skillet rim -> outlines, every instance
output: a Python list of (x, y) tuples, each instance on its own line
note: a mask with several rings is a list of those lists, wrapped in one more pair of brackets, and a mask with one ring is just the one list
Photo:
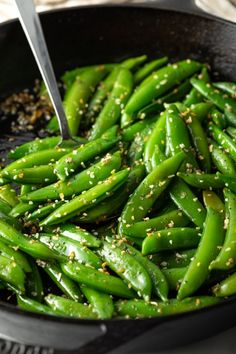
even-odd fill
[[(120, 323), (127, 322), (131, 323), (144, 322), (148, 324), (158, 325), (163, 322), (196, 316), (224, 307), (228, 306), (232, 303), (236, 303), (236, 295), (229, 298), (224, 298), (220, 303), (197, 310), (194, 310), (182, 313), (159, 317), (155, 317), (149, 318), (149, 317), (134, 319), (118, 318), (104, 319), (106, 320), (96, 319), (79, 319), (61, 316), (56, 316), (44, 314), (23, 310), (16, 306), (0, 300), (0, 312), (4, 311), (5, 312), (20, 316), (25, 319), (29, 318), (34, 318), (41, 321), (42, 320), (48, 322), (77, 325), (84, 325), (88, 326), (93, 325), (108, 325), (114, 323)], [(40, 12), (40, 17), (49, 16), (57, 13), (83, 10), (98, 9), (117, 9), (140, 10), (145, 9), (145, 11), (153, 10), (165, 13), (171, 13), (200, 18), (212, 22), (217, 22), (232, 28), (236, 30), (236, 23), (209, 14), (199, 9), (197, 12), (191, 13), (190, 8), (178, 10), (168, 7), (168, 3), (165, 5), (159, 8), (158, 5), (141, 3), (136, 3), (132, 4), (107, 4), (87, 5), (75, 6), (63, 8), (59, 8), (52, 10), (48, 10)], [(14, 18), (0, 23), (0, 30), (20, 21), (16, 18)], [(161, 5), (163, 5), (162, 1)]]

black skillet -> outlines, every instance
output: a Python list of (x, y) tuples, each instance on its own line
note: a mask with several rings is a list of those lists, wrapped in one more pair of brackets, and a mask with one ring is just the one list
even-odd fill
[[(217, 77), (236, 81), (236, 25), (204, 15), (194, 15), (162, 8), (169, 8), (177, 10), (181, 6), (190, 11), (196, 11), (190, 1), (164, 1), (154, 8), (154, 4), (144, 6), (88, 7), (54, 11), (42, 15), (42, 22), (52, 60), (58, 76), (64, 71), (77, 66), (121, 60), (127, 57), (146, 53), (151, 57), (167, 55), (174, 60), (189, 57), (210, 63)], [(133, 320), (90, 321), (59, 318), (27, 313), (0, 301), (0, 337), (7, 341), (0, 341), (0, 353), (65, 353), (102, 354), (126, 343), (130, 353), (141, 353), (156, 352), (164, 348), (173, 348), (180, 344), (184, 344), (204, 338), (236, 325), (236, 299), (231, 299), (216, 307), (181, 315), (164, 318)], [(34, 79), (40, 76), (25, 38), (18, 22), (13, 21), (0, 25), (0, 97), (27, 87), (32, 87)], [(5, 151), (8, 147), (4, 137), (10, 134), (9, 124), (0, 119), (1, 129), (1, 151)], [(17, 144), (26, 137), (18, 136)]]

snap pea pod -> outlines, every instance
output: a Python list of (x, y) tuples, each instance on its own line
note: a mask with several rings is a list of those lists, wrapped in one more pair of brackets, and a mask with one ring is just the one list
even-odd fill
[(123, 61), (115, 67), (113, 69), (110, 74), (106, 77), (104, 81), (101, 82), (96, 91), (94, 95), (91, 99), (88, 105), (88, 109), (87, 118), (89, 122), (94, 120), (94, 116), (95, 116), (99, 113), (102, 107), (103, 103), (112, 89), (114, 85), (114, 83), (120, 70), (120, 67), (123, 67), (129, 70), (133, 70), (134, 69), (145, 61), (147, 57), (145, 55), (141, 56), (127, 59)]
[(15, 218), (27, 215), (37, 208), (37, 204), (35, 204), (32, 202), (21, 202), (15, 206), (10, 212), (9, 215)]
[(205, 219), (206, 215), (206, 211), (202, 204), (201, 203), (184, 181), (177, 179), (170, 191), (170, 196), (179, 209), (181, 209), (188, 218), (193, 221), (193, 223), (202, 229)]
[(149, 210), (162, 192), (166, 189), (172, 178), (185, 158), (185, 155), (182, 151), (174, 156), (164, 161), (151, 172), (140, 184), (134, 192), (130, 197), (127, 203), (122, 212), (121, 217), (118, 228), (120, 235), (127, 228), (139, 221), (141, 221), (147, 214)]
[(129, 289), (129, 287), (119, 278), (105, 273), (92, 268), (81, 264), (77, 262), (69, 262), (61, 265), (63, 271), (66, 275), (80, 284), (83, 284), (96, 290), (109, 294), (122, 297), (123, 298), (132, 298), (135, 296), (133, 291)]
[(18, 294), (17, 297), (17, 301), (18, 307), (22, 309), (23, 310), (41, 314), (47, 314), (56, 316), (60, 316), (62, 315), (59, 311), (55, 311), (48, 306), (40, 303), (40, 302)]
[(67, 154), (57, 162), (56, 168), (56, 172), (60, 180), (64, 180), (71, 174), (75, 172), (80, 166), (84, 166), (84, 163), (98, 155), (108, 150), (113, 146), (114, 146), (117, 141), (117, 137), (116, 135), (117, 131), (117, 127), (111, 127), (108, 131), (104, 133), (102, 137), (92, 141), (72, 151), (71, 153)]
[(162, 301), (167, 301), (168, 297), (168, 291), (169, 289), (168, 284), (165, 277), (159, 267), (153, 263), (147, 258), (142, 256), (142, 254), (136, 249), (128, 244), (123, 243), (122, 242), (120, 246), (122, 249), (126, 249), (129, 254), (133, 257), (142, 265), (149, 275), (152, 282), (152, 290), (155, 294), (156, 295), (161, 298)]
[[(203, 101), (203, 96), (194, 88), (192, 88), (192, 89), (188, 95), (186, 97), (183, 103), (188, 107), (192, 106), (193, 104), (197, 104)], [(201, 72), (197, 77), (207, 83), (208, 82), (210, 82), (210, 79), (207, 68), (205, 67), (204, 66)]]
[(136, 165), (130, 172), (126, 183), (116, 190), (114, 194), (108, 198), (98, 204), (94, 207), (88, 209), (86, 213), (78, 217), (78, 222), (88, 223), (95, 222), (103, 221), (107, 219), (120, 211), (121, 209), (127, 201), (130, 195), (138, 186), (141, 182), (145, 175), (145, 169), (143, 165)]
[(12, 208), (9, 203), (5, 201), (0, 198), (0, 212), (7, 215), (11, 212)]
[(23, 270), (19, 264), (14, 261), (16, 260), (11, 260), (7, 257), (0, 255), (0, 278), (1, 280), (14, 286), (15, 288), (21, 292), (25, 292), (25, 284), (24, 286), (25, 280), (25, 274)]
[(213, 106), (210, 111), (209, 113), (209, 117), (213, 122), (216, 125), (221, 129), (222, 129), (226, 128), (227, 124), (227, 121), (225, 115), (221, 112), (214, 106)]
[(59, 181), (53, 184), (36, 190), (30, 193), (23, 196), (21, 200), (25, 201), (29, 200), (34, 201), (42, 201), (49, 200), (62, 199), (81, 193), (82, 191), (87, 190), (96, 185), (98, 182), (108, 178), (112, 171), (120, 170), (121, 162), (121, 157), (120, 152), (116, 152), (114, 155), (108, 154), (104, 157), (97, 163), (64, 181)]
[(233, 138), (234, 142), (236, 138), (236, 128), (234, 127), (229, 126), (229, 127), (226, 128), (226, 132), (228, 133), (231, 138)]
[[(11, 150), (8, 154), (8, 158), (16, 160), (21, 158), (29, 154), (34, 153), (39, 151), (51, 149), (55, 147), (59, 144), (61, 140), (61, 136), (51, 136), (53, 137), (48, 137), (41, 139), (37, 138), (34, 140), (28, 142), (17, 147), (13, 150)], [(88, 141), (84, 138), (80, 137), (72, 137), (77, 141), (78, 145), (86, 143)], [(70, 147), (70, 141), (66, 142), (67, 147)]]
[(7, 184), (5, 185), (0, 187), (0, 199), (4, 200), (6, 202), (12, 207), (16, 206), (19, 202), (18, 196), (17, 196), (15, 188), (14, 190), (11, 185)]
[(148, 126), (141, 131), (142, 132), (137, 133), (131, 145), (130, 146), (128, 153), (128, 159), (129, 165), (134, 166), (137, 162), (141, 161), (143, 153), (145, 147), (145, 143), (149, 140), (150, 133), (151, 134), (154, 123), (153, 123), (149, 126)]
[(199, 166), (198, 165), (192, 153), (190, 140), (188, 130), (186, 125), (179, 113), (176, 106), (172, 103), (167, 110), (166, 123), (166, 155), (174, 156), (177, 153), (181, 151), (186, 151), (186, 158), (183, 165), (181, 167), (182, 170), (191, 170)]
[(216, 258), (219, 253), (219, 248), (222, 244), (224, 239), (224, 206), (221, 201), (216, 195), (216, 194), (210, 191), (204, 191), (203, 194), (204, 201), (207, 209), (207, 214), (202, 235), (201, 240), (193, 260), (191, 262), (185, 275), (178, 292), (177, 298), (182, 299), (195, 293), (206, 280), (210, 272), (209, 267), (210, 263)]
[(236, 263), (236, 222), (235, 218), (236, 208), (236, 195), (227, 189), (225, 187), (224, 192), (226, 211), (226, 228), (227, 226), (226, 232), (225, 239), (222, 247), (217, 257), (210, 265), (210, 270), (214, 269), (225, 270), (230, 269), (234, 267)]
[(236, 95), (236, 84), (233, 82), (218, 82), (213, 84), (216, 88), (220, 89), (234, 96)]
[(151, 61), (145, 64), (145, 65), (135, 72), (134, 77), (134, 82), (136, 85), (140, 83), (155, 70), (156, 70), (167, 64), (168, 60), (168, 57), (163, 57)]
[(179, 301), (174, 299), (167, 302), (153, 302), (155, 301), (148, 302), (141, 300), (136, 299), (132, 300), (121, 300), (116, 303), (116, 309), (119, 315), (125, 316), (129, 316), (131, 318), (154, 317), (158, 317), (172, 315), (186, 312), (190, 311), (194, 311), (205, 307), (212, 306), (217, 304), (221, 301), (215, 297), (209, 296), (200, 296), (198, 297), (193, 297), (189, 298)]
[(36, 238), (26, 236), (21, 233), (2, 220), (0, 220), (0, 236), (2, 241), (8, 244), (18, 248), (28, 254), (35, 258), (44, 259), (55, 259), (62, 260), (63, 258), (55, 252), (40, 242)]
[(156, 145), (155, 148), (153, 155), (151, 159), (151, 162), (154, 169), (157, 166), (167, 158), (167, 156), (163, 153), (158, 145)]
[(101, 80), (108, 72), (104, 66), (103, 67), (99, 66), (100, 67), (92, 67), (81, 73), (77, 76), (75, 80), (69, 89), (64, 99), (63, 103), (65, 111), (65, 114), (67, 118), (69, 128), (72, 135), (77, 135), (81, 119), (85, 112), (85, 106), (94, 89), (99, 83)]
[(116, 190), (119, 187), (125, 182), (128, 176), (129, 171), (128, 169), (124, 169), (112, 175), (100, 184), (98, 184), (67, 203), (58, 208), (39, 224), (42, 225), (40, 226), (57, 224), (59, 220), (62, 222), (67, 220), (77, 215), (101, 201), (109, 196), (109, 192)]
[(4, 256), (6, 258), (10, 259), (20, 266), (25, 273), (28, 273), (32, 271), (32, 269), (31, 265), (28, 260), (22, 252), (21, 254), (21, 251), (15, 249), (7, 245), (3, 242), (0, 239), (0, 255)]
[(36, 167), (38, 168), (32, 167), (26, 168), (14, 170), (15, 171), (9, 171), (6, 178), (12, 182), (16, 183), (31, 184), (29, 185), (36, 184), (45, 185), (55, 182), (58, 178), (54, 171), (55, 169), (55, 165), (53, 164), (50, 164), (46, 165), (41, 165)]
[(142, 117), (143, 115), (160, 113), (163, 109), (165, 104), (167, 103), (171, 103), (182, 100), (189, 91), (190, 91), (191, 87), (190, 80), (188, 79), (175, 88), (169, 93), (163, 96), (162, 96), (155, 101), (151, 103), (143, 108), (138, 112), (138, 116)]
[(226, 150), (229, 154), (231, 158), (235, 161), (236, 161), (236, 145), (232, 139), (224, 132), (215, 125), (213, 123), (209, 128), (212, 136), (216, 142)]
[(32, 213), (29, 212), (26, 218), (28, 220), (40, 220), (44, 218), (50, 214), (56, 209), (63, 205), (63, 201), (58, 201), (58, 202), (47, 204), (49, 205), (39, 206), (34, 210), (33, 209)]
[(104, 260), (112, 270), (120, 276), (130, 286), (137, 291), (138, 295), (148, 301), (150, 299), (152, 288), (152, 284), (151, 280), (150, 275), (142, 264), (136, 258), (131, 256), (128, 252), (122, 250), (114, 244), (110, 244), (107, 242), (103, 242), (102, 247), (99, 251), (99, 253)]
[(64, 274), (62, 272), (60, 266), (55, 263), (47, 263), (42, 265), (42, 266), (45, 271), (53, 281), (58, 287), (68, 298), (77, 302), (82, 302), (82, 295), (80, 290), (76, 283), (74, 282)]
[(11, 225), (18, 230), (22, 231), (22, 225), (19, 220), (15, 218), (8, 214), (2, 213), (0, 210), (0, 219), (4, 220), (6, 222), (10, 225)]
[(131, 125), (124, 129), (122, 133), (122, 140), (126, 142), (132, 142), (134, 139), (136, 134), (141, 132), (142, 131), (147, 127), (152, 125), (152, 124), (156, 122), (157, 118), (156, 116), (154, 117), (153, 117), (138, 121), (138, 122)]
[(236, 180), (235, 176), (233, 179), (231, 176), (224, 175), (218, 172), (216, 174), (221, 182), (224, 183), (225, 187), (229, 188), (233, 193), (236, 193)]
[(164, 252), (157, 254), (149, 256), (149, 259), (156, 264), (157, 263), (162, 269), (179, 268), (183, 268), (188, 266), (195, 254), (196, 250), (197, 249), (189, 249), (185, 250), (179, 250), (175, 252)]
[(76, 302), (70, 299), (67, 299), (63, 297), (54, 295), (53, 294), (49, 294), (49, 295), (45, 297), (45, 301), (50, 308), (54, 311), (58, 311), (65, 316), (79, 318), (92, 319), (96, 319), (97, 315), (91, 306), (87, 306), (87, 305)]
[(212, 160), (217, 169), (224, 175), (236, 178), (236, 167), (234, 162), (231, 158), (229, 154), (227, 154), (224, 150), (219, 147), (217, 143), (216, 143), (212, 140), (210, 140), (209, 150), (210, 150)]
[(212, 107), (212, 103), (208, 102), (203, 102), (191, 105), (191, 108), (188, 107), (182, 103), (178, 102), (176, 102), (175, 105), (178, 109), (181, 114), (181, 116), (183, 116), (191, 113), (191, 117), (193, 115), (200, 121), (198, 122), (204, 123), (204, 121), (207, 121), (208, 117), (208, 115)]
[(157, 145), (161, 151), (164, 152), (165, 148), (166, 136), (166, 114), (167, 116), (166, 110), (164, 113), (160, 115), (159, 119), (156, 122), (154, 127), (153, 128), (148, 140), (146, 142), (143, 155), (143, 158), (147, 172), (150, 173), (156, 166), (153, 165), (153, 161), (152, 158), (155, 151)]
[(112, 64), (108, 63), (110, 64), (105, 64), (86, 66), (78, 67), (74, 69), (66, 71), (61, 77), (61, 79), (64, 83), (66, 85), (66, 89), (68, 90), (75, 80), (77, 76), (79, 76), (81, 73), (91, 69), (91, 68), (95, 68), (99, 71), (100, 70), (104, 70), (104, 68), (109, 71), (110, 71), (118, 64)]
[(187, 227), (177, 228), (165, 229), (150, 233), (143, 241), (142, 246), (142, 253), (145, 255), (156, 253), (168, 250), (175, 250), (187, 248), (191, 248), (195, 247), (199, 244), (200, 240), (201, 232), (199, 235), (199, 231), (193, 228)]
[(102, 263), (101, 259), (93, 252), (85, 246), (81, 246), (81, 245), (78, 241), (72, 240), (60, 235), (48, 234), (39, 234), (38, 239), (40, 242), (46, 245), (51, 249), (55, 251), (62, 256), (66, 256), (73, 260), (74, 259), (81, 263), (89, 265), (95, 268), (101, 267)]
[(183, 117), (183, 118), (185, 122), (190, 133), (191, 139), (196, 151), (198, 160), (201, 167), (207, 173), (211, 171), (211, 162), (209, 150), (208, 146), (207, 137), (199, 119), (193, 114), (192, 113), (190, 109), (189, 113), (180, 115)]
[(27, 194), (37, 189), (38, 187), (37, 185), (25, 184), (26, 185), (22, 184), (21, 187), (20, 194), (21, 198), (24, 194)]
[(90, 133), (90, 141), (98, 138), (108, 129), (118, 122), (119, 117), (120, 119), (121, 112), (124, 106), (127, 102), (132, 91), (133, 83), (133, 78), (131, 72), (127, 69), (121, 68), (119, 72), (115, 81), (114, 86), (111, 92), (109, 97), (99, 115), (98, 115)]
[(143, 238), (145, 238), (151, 232), (164, 229), (169, 227), (170, 228), (174, 226), (177, 227), (182, 227), (186, 226), (189, 222), (189, 219), (184, 215), (182, 211), (181, 211), (177, 209), (174, 210), (166, 213), (157, 217), (148, 219), (148, 220), (138, 222), (132, 225), (124, 230), (124, 234), (130, 237)]
[(213, 288), (213, 292), (216, 297), (225, 297), (233, 295), (235, 295), (236, 291), (236, 273), (234, 273), (228, 277), (215, 286)]
[(63, 224), (59, 226), (55, 228), (56, 227), (47, 227), (45, 231), (48, 232), (52, 232), (59, 236), (61, 235), (69, 239), (69, 240), (73, 240), (78, 241), (83, 247), (83, 245), (91, 248), (98, 248), (102, 242), (86, 230), (76, 225), (70, 224)]
[(179, 268), (174, 268), (164, 269), (162, 270), (164, 275), (166, 278), (169, 286), (171, 290), (178, 290), (180, 286), (181, 282), (182, 282), (187, 270), (187, 267), (183, 267)]
[(191, 81), (192, 85), (206, 98), (216, 105), (219, 109), (225, 113), (227, 119), (231, 124), (235, 126), (236, 122), (236, 102), (234, 99), (223, 94), (214, 88), (210, 83), (206, 83), (201, 80), (199, 80), (195, 78), (194, 77)]
[(13, 162), (7, 166), (2, 170), (0, 174), (2, 176), (7, 178), (9, 174), (24, 168), (30, 168), (35, 166), (46, 165), (59, 159), (63, 156), (67, 154), (72, 150), (70, 149), (61, 148), (57, 148), (49, 149), (35, 152), (27, 155)]
[(33, 299), (37, 301), (42, 302), (44, 294), (44, 291), (42, 279), (40, 274), (38, 268), (37, 264), (29, 257), (28, 256), (28, 260), (31, 267), (31, 272), (27, 273), (26, 284), (26, 296), (28, 296)]
[(193, 187), (200, 188), (200, 189), (223, 188), (224, 186), (224, 182), (222, 182), (217, 174), (197, 173), (182, 173), (180, 172), (176, 174), (182, 179), (189, 185)]
[(164, 94), (169, 90), (180, 82), (192, 75), (196, 72), (201, 68), (201, 64), (194, 61), (184, 60), (184, 61), (173, 64), (162, 68), (155, 72), (151, 75), (152, 79), (141, 85), (130, 98), (125, 108), (125, 112), (131, 114), (138, 111), (146, 105), (152, 100), (159, 97)]
[(111, 296), (108, 294), (103, 293), (88, 287), (82, 286), (81, 289), (84, 295), (92, 306), (93, 310), (97, 315), (99, 319), (107, 319), (112, 317), (114, 310), (114, 305)]

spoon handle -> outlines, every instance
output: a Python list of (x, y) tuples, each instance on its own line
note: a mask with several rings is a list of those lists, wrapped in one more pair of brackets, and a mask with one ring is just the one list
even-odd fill
[(55, 76), (49, 55), (40, 21), (38, 14), (37, 14), (33, 0), (14, 0), (18, 10), (19, 14), (19, 19), (24, 31), (40, 71), (44, 81), (54, 108), (58, 121), (62, 138), (63, 140), (71, 138), (68, 125), (57, 84)]

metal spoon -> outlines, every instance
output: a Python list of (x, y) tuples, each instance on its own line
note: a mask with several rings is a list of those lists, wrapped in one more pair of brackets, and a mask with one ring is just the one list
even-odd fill
[(34, 56), (46, 86), (58, 120), (62, 141), (72, 139), (71, 136), (68, 125), (57, 84), (55, 76), (49, 55), (43, 32), (38, 14), (37, 14), (33, 0), (14, 0), (19, 13), (19, 19), (24, 31)]

